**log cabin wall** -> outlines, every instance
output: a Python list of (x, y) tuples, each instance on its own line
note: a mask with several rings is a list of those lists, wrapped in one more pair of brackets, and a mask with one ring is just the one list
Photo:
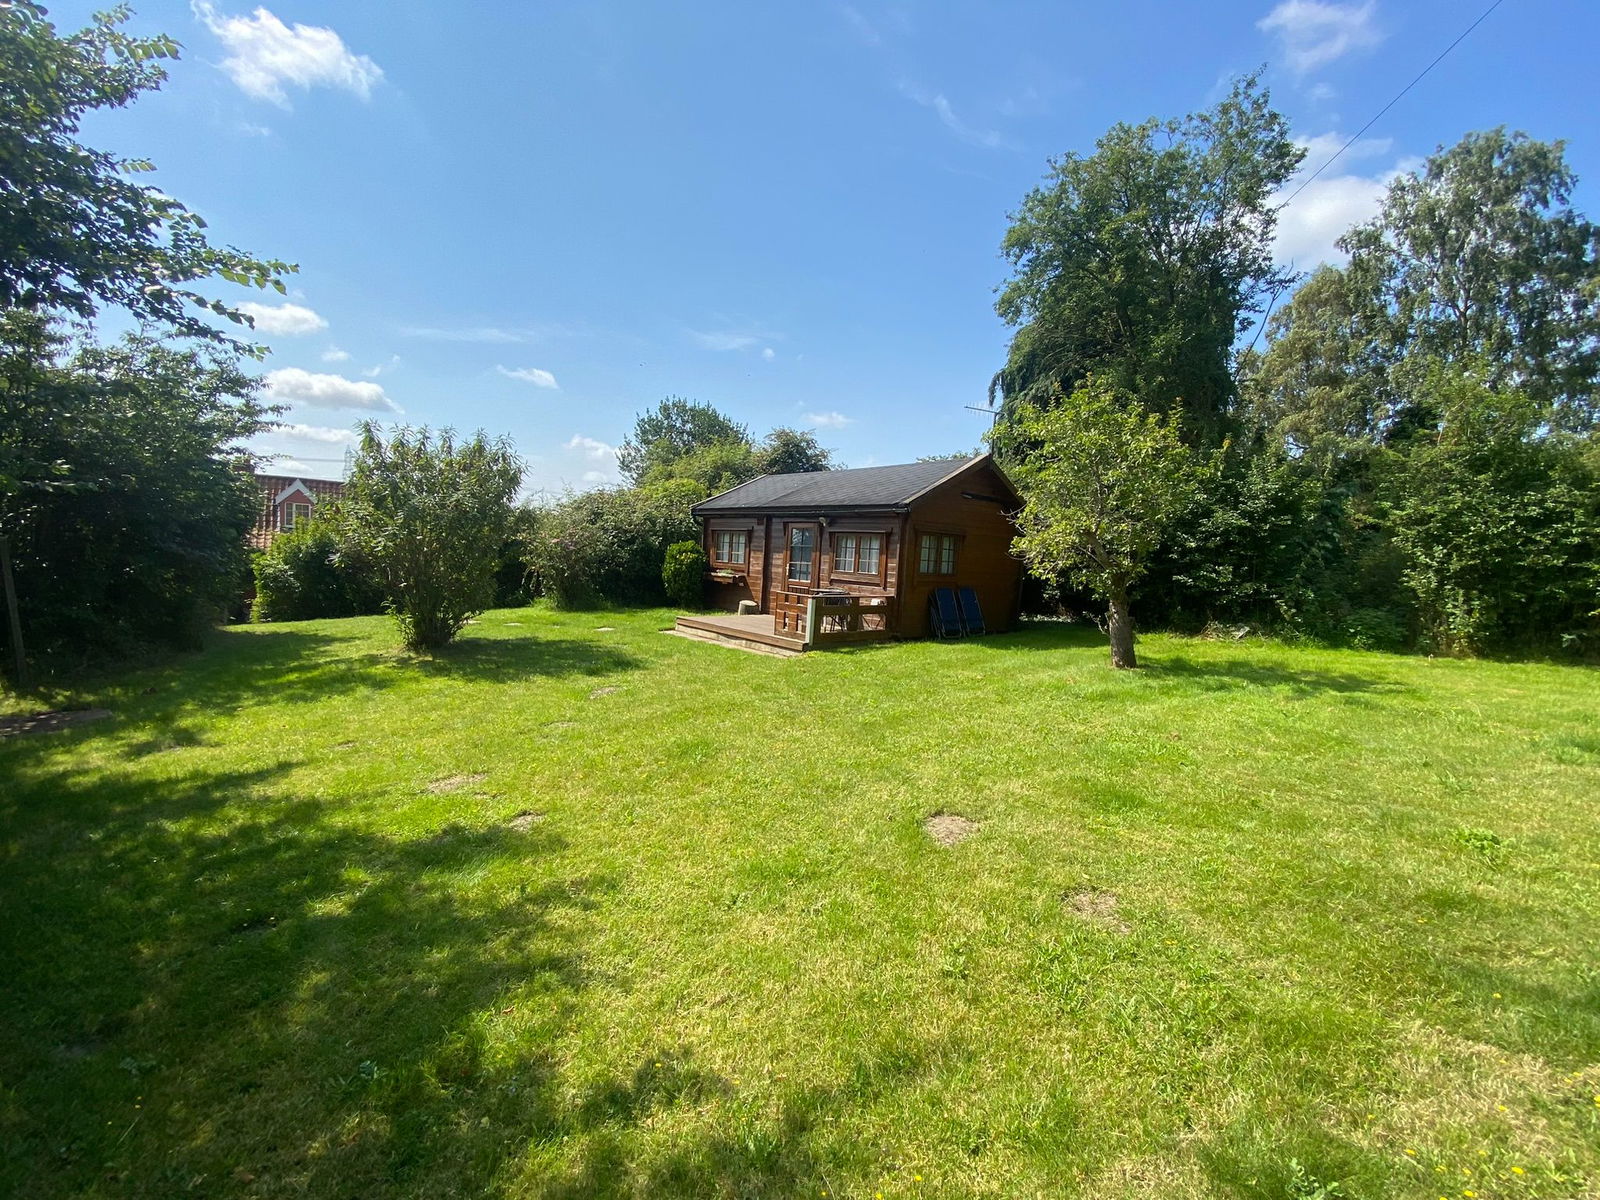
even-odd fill
[[(895, 595), (900, 577), (900, 539), (901, 519), (898, 514), (832, 516), (823, 530), (819, 576), (823, 586), (842, 589), (857, 595)], [(879, 538), (879, 566), (876, 572), (844, 571), (837, 567), (838, 540), (843, 536), (875, 536)], [(858, 567), (861, 543), (856, 542)]]
[[(940, 486), (916, 503), (908, 512), (900, 562), (901, 577), (898, 634), (905, 637), (923, 637), (929, 635), (928, 602), (934, 588), (970, 586), (977, 592), (987, 627), (992, 633), (1010, 628), (1017, 618), (1022, 565), (1008, 551), (1016, 530), (1007, 513), (1010, 488), (987, 466)], [(920, 541), (924, 534), (956, 538), (954, 574), (922, 573), (920, 559)], [(974, 500), (963, 493), (996, 498)]]
[[(738, 515), (706, 519), (703, 534), (703, 545), (713, 577), (706, 589), (707, 606), (734, 612), (741, 600), (753, 600), (764, 612), (768, 523), (760, 517)], [(745, 535), (744, 563), (723, 563), (717, 558), (718, 532), (741, 533)], [(731, 572), (736, 578), (731, 582), (718, 582), (715, 575), (722, 572)]]

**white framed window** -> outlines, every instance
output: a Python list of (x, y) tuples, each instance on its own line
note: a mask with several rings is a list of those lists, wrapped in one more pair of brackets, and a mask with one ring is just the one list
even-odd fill
[(919, 573), (924, 575), (951, 576), (956, 573), (957, 549), (958, 539), (957, 535), (941, 534), (921, 534), (919, 541)]
[(840, 533), (835, 538), (834, 571), (839, 573), (876, 574), (880, 572), (883, 539), (881, 534)]
[(747, 533), (743, 531), (721, 530), (714, 532), (714, 560), (719, 563), (730, 565), (744, 565), (747, 560)]
[(810, 583), (812, 579), (813, 565), (816, 543), (816, 531), (811, 525), (797, 525), (790, 527), (787, 577), (791, 582)]
[(290, 503), (284, 505), (281, 526), (283, 531), (293, 531), (298, 525), (310, 521), (313, 506), (309, 503)]

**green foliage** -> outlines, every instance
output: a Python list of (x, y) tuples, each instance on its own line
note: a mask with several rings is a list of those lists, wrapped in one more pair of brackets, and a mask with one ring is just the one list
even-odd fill
[(1139, 592), (1140, 600), (1177, 627), (1196, 629), (1216, 621), (1242, 621), (1301, 630), (1319, 621), (1326, 597), (1330, 566), (1340, 555), (1339, 531), (1342, 497), (1311, 464), (1270, 447), (1252, 454), (1230, 447), (1211, 455), (1211, 469), (1197, 474), (1195, 488), (1184, 511), (1171, 521), (1166, 534), (1151, 554), (1148, 579)]
[(1047, 405), (1095, 373), (1149, 412), (1178, 414), (1185, 438), (1199, 445), (1219, 442), (1236, 392), (1230, 366), (1235, 339), (1266, 296), (1287, 286), (1290, 277), (1271, 261), (1277, 192), (1305, 154), (1290, 140), (1285, 119), (1270, 107), (1268, 94), (1254, 74), (1238, 82), (1219, 105), (1181, 120), (1116, 126), (1101, 138), (1091, 156), (1069, 154), (1053, 162), (1051, 182), (1026, 196), (1003, 242), (1002, 252), (1014, 270), (995, 305), (1003, 320), (1019, 328), (991, 390), (1003, 399), (1001, 423), (1011, 420), (1017, 404)]
[(708, 563), (706, 553), (698, 542), (687, 540), (674, 543), (667, 548), (664, 559), (662, 577), (666, 596), (671, 603), (681, 608), (696, 609), (703, 603), (705, 573)]
[(97, 15), (89, 28), (63, 38), (36, 3), (20, 0), (0, 8), (0, 192), (0, 309), (64, 310), (87, 319), (103, 304), (120, 305), (138, 320), (155, 322), (188, 336), (227, 341), (193, 310), (199, 309), (247, 325), (250, 318), (188, 286), (214, 275), (237, 284), (285, 291), (281, 276), (295, 267), (208, 244), (202, 219), (157, 188), (136, 183), (128, 176), (153, 170), (148, 162), (123, 160), (77, 141), (80, 124), (97, 111), (124, 107), (165, 80), (161, 61), (178, 57), (178, 45), (168, 36), (134, 37), (120, 29), (131, 13), (125, 5)]
[(604, 603), (658, 603), (664, 600), (662, 566), (668, 545), (696, 538), (696, 525), (688, 510), (704, 493), (690, 480), (669, 480), (645, 489), (604, 489), (572, 494), (539, 512), (528, 548), (529, 564), (538, 579), (541, 590), (563, 608), (582, 608)]
[[(1356, 302), (1353, 332), (1360, 353), (1385, 368), (1373, 376), (1390, 421), (1401, 421), (1418, 402), (1417, 393), (1435, 363), (1480, 372), (1491, 388), (1515, 388), (1537, 408), (1542, 419), (1564, 429), (1592, 429), (1600, 415), (1596, 396), (1600, 365), (1600, 228), (1570, 208), (1576, 178), (1565, 161), (1563, 142), (1541, 142), (1500, 129), (1467, 135), (1458, 145), (1434, 153), (1419, 173), (1403, 173), (1393, 181), (1379, 216), (1349, 232), (1339, 244), (1351, 254), (1348, 272)], [(1424, 408), (1415, 418), (1431, 428), (1439, 415)]]
[(1539, 405), (1517, 393), (1501, 393), (1460, 372), (1437, 373), (1421, 398), (1443, 417), (1440, 433), (1390, 461), (1379, 492), (1394, 543), (1404, 558), (1403, 581), (1415, 596), (1424, 644), (1444, 653), (1476, 653), (1497, 647), (1534, 645), (1563, 636), (1591, 649), (1600, 630), (1600, 482), (1579, 446), (1568, 440), (1536, 436)]
[(245, 539), (260, 506), (244, 441), (265, 428), (269, 411), (256, 401), (258, 381), (240, 370), (238, 356), (222, 347), (178, 349), (148, 337), (130, 336), (113, 346), (71, 345), (49, 320), (15, 309), (0, 315), (0, 535), (11, 538), (27, 648), (46, 669), (151, 644), (185, 644), (236, 595), (246, 572)]
[(814, 433), (785, 427), (778, 427), (771, 431), (757, 449), (756, 462), (759, 474), (781, 474), (819, 472), (838, 468), (831, 452), (822, 446)]
[(1025, 502), (1017, 518), (1020, 534), (1013, 546), (1039, 574), (1068, 577), (1108, 602), (1113, 666), (1135, 666), (1128, 594), (1173, 521), (1193, 503), (1200, 476), (1194, 453), (1182, 444), (1174, 422), (1142, 409), (1107, 380), (1092, 375), (1068, 395), (1058, 397), (1048, 409), (1018, 401), (1001, 433), (1002, 445), (1027, 447), (1016, 459), (1012, 474)]
[(365, 615), (382, 611), (383, 598), (370, 566), (341, 548), (337, 516), (319, 512), (312, 520), (277, 538), (253, 560), (255, 594), (251, 614), (255, 622), (286, 621)]
[(671, 470), (678, 461), (696, 450), (732, 444), (749, 444), (749, 430), (725, 417), (712, 405), (672, 396), (664, 400), (654, 410), (639, 414), (633, 431), (618, 450), (618, 464), (623, 475), (631, 484), (640, 485), (649, 479), (671, 477)]
[(1017, 461), (1011, 473), (1025, 501), (1018, 518), (1021, 534), (1014, 546), (1036, 570), (1063, 575), (1105, 597), (1116, 582), (1126, 586), (1138, 578), (1169, 526), (1194, 500), (1200, 476), (1193, 453), (1181, 444), (1174, 423), (1131, 402), (1110, 381), (1091, 376), (1071, 393), (1057, 398), (1047, 409), (1019, 402), (1005, 435), (1031, 445), (1031, 453)]
[(822, 447), (813, 433), (784, 427), (775, 428), (757, 445), (746, 430), (708, 404), (668, 397), (655, 410), (638, 416), (634, 430), (618, 452), (621, 473), (635, 486), (650, 487), (673, 480), (690, 480), (702, 489), (702, 496), (720, 493), (760, 475), (820, 471), (836, 468), (830, 451)]
[(339, 506), (341, 542), (370, 563), (410, 650), (432, 650), (449, 643), (469, 619), (492, 604), (501, 549), (512, 529), (511, 502), (521, 482), (522, 466), (506, 440), (488, 440), (481, 432), (461, 442), (451, 430), (396, 428), (386, 441), (376, 424), (364, 424), (359, 453)]

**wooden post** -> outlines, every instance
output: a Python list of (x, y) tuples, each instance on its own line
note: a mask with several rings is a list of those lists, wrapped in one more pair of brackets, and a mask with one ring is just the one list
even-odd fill
[(9, 622), (10, 639), (12, 644), (15, 661), (15, 685), (18, 692), (25, 691), (28, 683), (26, 659), (20, 619), (20, 612), (11, 563), (9, 538), (0, 534), (0, 587), (3, 587)]

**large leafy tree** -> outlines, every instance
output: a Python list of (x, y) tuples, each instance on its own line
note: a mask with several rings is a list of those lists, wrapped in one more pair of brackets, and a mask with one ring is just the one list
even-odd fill
[(513, 523), (512, 501), (522, 481), (523, 467), (506, 440), (490, 440), (480, 433), (461, 441), (453, 431), (397, 428), (386, 438), (373, 422), (364, 424), (358, 455), (338, 507), (343, 540), (370, 565), (401, 628), (408, 649), (433, 650), (450, 643), (471, 617), (492, 605), (501, 550)]
[(1497, 389), (1486, 382), (1495, 368), (1439, 367), (1421, 386), (1422, 397), (1441, 418), (1438, 432), (1386, 460), (1379, 495), (1388, 529), (1403, 558), (1402, 580), (1414, 597), (1423, 642), (1436, 650), (1455, 653), (1567, 638), (1574, 648), (1593, 651), (1600, 632), (1600, 475), (1577, 438), (1533, 436), (1543, 421), (1544, 404), (1521, 391)]
[(1273, 198), (1304, 157), (1254, 74), (1240, 81), (1217, 106), (1179, 120), (1118, 124), (1100, 139), (1092, 155), (1069, 154), (1053, 162), (1050, 180), (1026, 196), (1005, 237), (1001, 251), (1014, 269), (995, 306), (1003, 320), (1019, 328), (991, 391), (1002, 401), (1002, 421), (1010, 421), (1022, 403), (1044, 408), (1094, 373), (1147, 411), (1177, 414), (1185, 439), (1200, 446), (1221, 440), (1235, 395), (1231, 356), (1236, 339), (1271, 294), (1287, 286), (1290, 277), (1271, 260), (1277, 208)]
[(57, 326), (37, 314), (14, 310), (0, 315), (0, 535), (12, 544), (23, 625), (31, 654), (48, 668), (150, 643), (186, 642), (241, 589), (247, 560), (244, 539), (260, 507), (244, 441), (264, 428), (272, 412), (256, 400), (259, 381), (239, 368), (238, 355), (222, 347), (175, 347), (137, 335), (110, 346), (73, 345)]
[(761, 474), (809, 473), (838, 469), (831, 450), (822, 446), (814, 433), (785, 427), (777, 427), (769, 433), (758, 448), (757, 463)]
[(0, 309), (62, 310), (86, 319), (108, 304), (182, 334), (216, 340), (225, 338), (201, 314), (210, 312), (247, 325), (250, 319), (200, 289), (203, 281), (219, 276), (234, 283), (285, 290), (280, 277), (294, 267), (208, 243), (204, 220), (158, 189), (138, 182), (135, 176), (153, 169), (147, 161), (123, 159), (81, 143), (77, 132), (86, 113), (125, 106), (165, 81), (161, 60), (177, 58), (179, 47), (169, 36), (135, 37), (121, 29), (130, 12), (125, 5), (97, 15), (90, 27), (63, 37), (32, 0), (16, 0), (0, 8)]
[(1538, 431), (1595, 429), (1600, 411), (1600, 229), (1570, 206), (1574, 179), (1559, 142), (1545, 143), (1499, 129), (1472, 135), (1432, 156), (1418, 173), (1396, 178), (1378, 215), (1340, 239), (1351, 260), (1346, 268), (1322, 267), (1271, 322), (1268, 348), (1249, 386), (1254, 409), (1277, 434), (1301, 449), (1319, 443), (1336, 447), (1401, 441), (1438, 429), (1445, 415), (1432, 405), (1428, 380), (1441, 366), (1469, 371), (1492, 389), (1513, 389), (1539, 411)]
[(1119, 668), (1137, 667), (1129, 593), (1171, 522), (1191, 504), (1199, 476), (1194, 452), (1181, 443), (1174, 420), (1147, 410), (1105, 378), (1093, 375), (1046, 407), (1018, 401), (999, 439), (1028, 445), (1028, 453), (1016, 458), (1012, 474), (1024, 499), (1015, 548), (1039, 575), (1066, 576), (1106, 601), (1112, 666)]
[(632, 431), (618, 452), (619, 468), (626, 479), (636, 487), (651, 477), (666, 478), (678, 460), (697, 451), (730, 443), (750, 444), (749, 431), (723, 414), (710, 404), (670, 395), (653, 409), (639, 415)]

